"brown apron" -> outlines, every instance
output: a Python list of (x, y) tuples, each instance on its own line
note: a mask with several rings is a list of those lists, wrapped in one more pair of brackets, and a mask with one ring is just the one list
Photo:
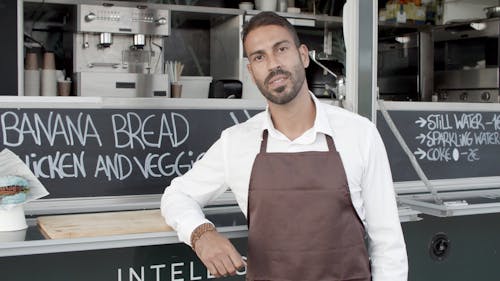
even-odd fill
[(266, 153), (268, 134), (265, 129), (261, 145), (261, 149), (254, 162), (250, 180), (248, 204), (248, 225), (249, 229), (248, 248), (248, 263), (247, 280), (294, 281), (371, 281), (369, 260), (364, 240), (364, 228), (352, 204), (347, 179), (341, 159), (330, 136), (326, 138), (329, 150), (325, 152), (313, 151), (293, 153)]

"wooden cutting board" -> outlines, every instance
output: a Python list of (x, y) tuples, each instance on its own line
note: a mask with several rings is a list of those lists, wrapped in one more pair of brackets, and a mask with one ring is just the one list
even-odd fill
[(103, 213), (79, 214), (66, 215), (46, 216), (38, 217), (38, 224), (44, 236), (49, 239), (74, 238), (103, 236), (157, 232), (174, 231), (171, 227), (167, 225), (159, 210), (143, 210), (141, 211), (109, 212)]

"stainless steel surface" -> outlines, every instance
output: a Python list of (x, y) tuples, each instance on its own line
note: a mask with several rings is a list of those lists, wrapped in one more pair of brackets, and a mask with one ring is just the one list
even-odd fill
[(145, 36), (142, 34), (135, 34), (133, 38), (133, 46), (140, 48), (143, 48), (145, 45)]
[(104, 32), (99, 35), (99, 46), (103, 48), (106, 48), (111, 46), (112, 44), (112, 34), (108, 32)]
[(143, 6), (146, 8), (130, 7), (126, 7), (115, 5), (110, 6), (100, 5), (90, 5), (82, 4), (77, 6), (77, 32), (106, 32), (124, 34), (141, 34), (157, 36), (168, 36), (170, 33), (170, 26), (169, 22), (170, 16), (170, 11), (166, 9), (154, 9)]
[(435, 83), (436, 89), (476, 89), (499, 88), (499, 74), (500, 68), (485, 68), (481, 69), (458, 70), (448, 71), (435, 71)]
[(486, 12), (486, 16), (489, 18), (493, 18), (500, 17), (500, 6), (494, 6), (492, 7), (488, 7), (484, 9)]
[(277, 5), (278, 6), (277, 9), (279, 12), (286, 12), (288, 7), (288, 0), (278, 0)]
[(498, 103), (499, 99), (500, 79), (499, 80), (500, 66), (499, 51), (500, 19), (483, 19), (475, 21), (468, 20), (460, 23), (449, 24), (434, 28), (435, 53), (436, 53), (434, 64), (435, 68), (435, 85), (434, 89), (439, 101), (454, 102), (465, 102)]
[(332, 71), (317, 60), (316, 56), (316, 52), (315, 50), (311, 50), (310, 52), (309, 50), (309, 56), (313, 62), (314, 62), (318, 65), (324, 70), (330, 74), (337, 79), (338, 77), (339, 76)]
[(77, 22), (76, 32), (73, 36), (73, 67), (77, 88), (77, 96), (137, 97), (168, 96), (170, 90), (168, 76), (164, 74), (163, 65), (164, 58), (163, 47), (163, 37), (170, 35), (170, 11), (164, 8), (154, 9), (147, 6), (128, 6), (124, 4), (102, 5), (77, 4), (76, 22)]
[[(430, 180), (431, 184), (434, 186), (437, 191), (442, 192), (470, 190), (488, 189), (495, 188), (500, 188), (500, 177), (485, 177), (481, 178), (470, 178), (450, 179), (446, 179)], [(427, 191), (427, 189), (423, 183), (424, 182), (420, 181), (413, 181), (395, 182), (394, 185), (395, 190), (398, 195), (423, 193)]]
[(469, 102), (492, 103), (496, 103), (500, 102), (499, 99), (499, 89), (459, 89), (455, 90), (438, 90), (438, 101), (443, 102)]
[(421, 101), (431, 101), (434, 89), (434, 47), (433, 36), (432, 32), (428, 31), (423, 31), (419, 33), (419, 65), (418, 82), (420, 98)]
[(122, 63), (110, 63), (94, 62), (90, 62), (86, 65), (90, 68), (99, 67), (104, 67), (119, 68), (121, 64)]
[[(210, 30), (210, 76), (214, 79), (239, 79), (239, 60), (242, 55), (240, 52), (240, 21), (239, 17), (232, 17), (211, 27)], [(209, 73), (204, 73), (206, 77)]]
[(379, 37), (378, 48), (378, 64), (377, 81), (379, 89), (379, 97), (385, 100), (412, 101), (420, 100), (424, 97), (428, 97), (429, 101), (432, 94), (433, 75), (432, 77), (433, 61), (433, 50), (432, 33), (425, 31), (420, 32), (415, 32), (399, 34), (392, 34)]
[(150, 74), (128, 73), (87, 72), (81, 72), (77, 74), (78, 87), (77, 92), (80, 96), (92, 96), (115, 97), (121, 97), (125, 98), (134, 97), (144, 97), (163, 96), (168, 97), (170, 91), (168, 75), (164, 74)]
[(440, 193), (445, 203), (441, 204), (432, 203), (432, 197), (430, 194), (408, 195), (398, 197), (398, 202), (411, 208), (422, 212), (423, 213), (440, 217), (446, 217), (495, 213), (500, 212), (500, 189), (491, 189), (489, 190), (483, 190), (465, 191), (442, 193)]
[[(496, 19), (486, 20), (478, 20), (447, 24), (446, 25), (436, 26), (433, 30), (434, 41), (436, 42), (452, 40), (458, 40), (470, 38), (489, 37), (497, 37), (500, 33), (500, 19)], [(484, 24), (484, 28), (478, 28), (478, 24), (477, 26), (476, 23)]]
[(378, 83), (379, 91), (384, 94), (392, 97), (391, 100), (397, 100), (403, 98), (405, 101), (406, 95), (404, 94), (415, 92), (416, 86), (419, 82), (418, 76), (414, 75), (393, 75), (389, 77), (378, 77)]
[[(335, 97), (341, 107), (343, 106), (342, 102), (346, 99), (345, 79), (346, 78), (342, 76), (335, 73), (323, 64), (324, 63), (319, 62), (319, 59), (317, 54), (315, 50), (311, 50), (310, 52), (309, 50), (309, 55), (310, 59), (318, 65), (322, 70), (331, 75), (335, 78), (335, 85), (336, 86), (332, 87), (326, 83), (324, 85), (324, 91), (329, 94), (325, 96), (329, 97), (330, 96), (328, 91), (332, 91), (335, 93)], [(310, 90), (314, 92), (314, 89)]]

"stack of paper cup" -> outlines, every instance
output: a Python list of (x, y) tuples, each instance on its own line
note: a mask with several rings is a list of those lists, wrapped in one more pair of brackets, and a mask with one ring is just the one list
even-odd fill
[(38, 66), (38, 59), (36, 53), (27, 53), (26, 55), (24, 75), (24, 96), (40, 96), (40, 72)]
[(41, 96), (57, 96), (57, 78), (55, 66), (55, 60), (54, 53), (46, 52), (43, 58), (43, 68), (41, 71)]

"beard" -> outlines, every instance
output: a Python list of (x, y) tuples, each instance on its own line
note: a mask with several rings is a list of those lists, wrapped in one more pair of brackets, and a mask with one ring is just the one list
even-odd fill
[[(270, 72), (263, 82), (258, 81), (256, 84), (258, 88), (267, 100), (275, 104), (283, 105), (288, 103), (295, 98), (298, 94), (302, 86), (305, 81), (305, 70), (302, 64), (299, 63), (293, 67), (292, 72), (287, 71), (280, 68), (274, 70)], [(277, 88), (273, 89), (269, 89), (269, 82), (275, 75), (284, 75), (292, 83), (291, 88), (286, 89), (288, 85), (281, 86)]]

